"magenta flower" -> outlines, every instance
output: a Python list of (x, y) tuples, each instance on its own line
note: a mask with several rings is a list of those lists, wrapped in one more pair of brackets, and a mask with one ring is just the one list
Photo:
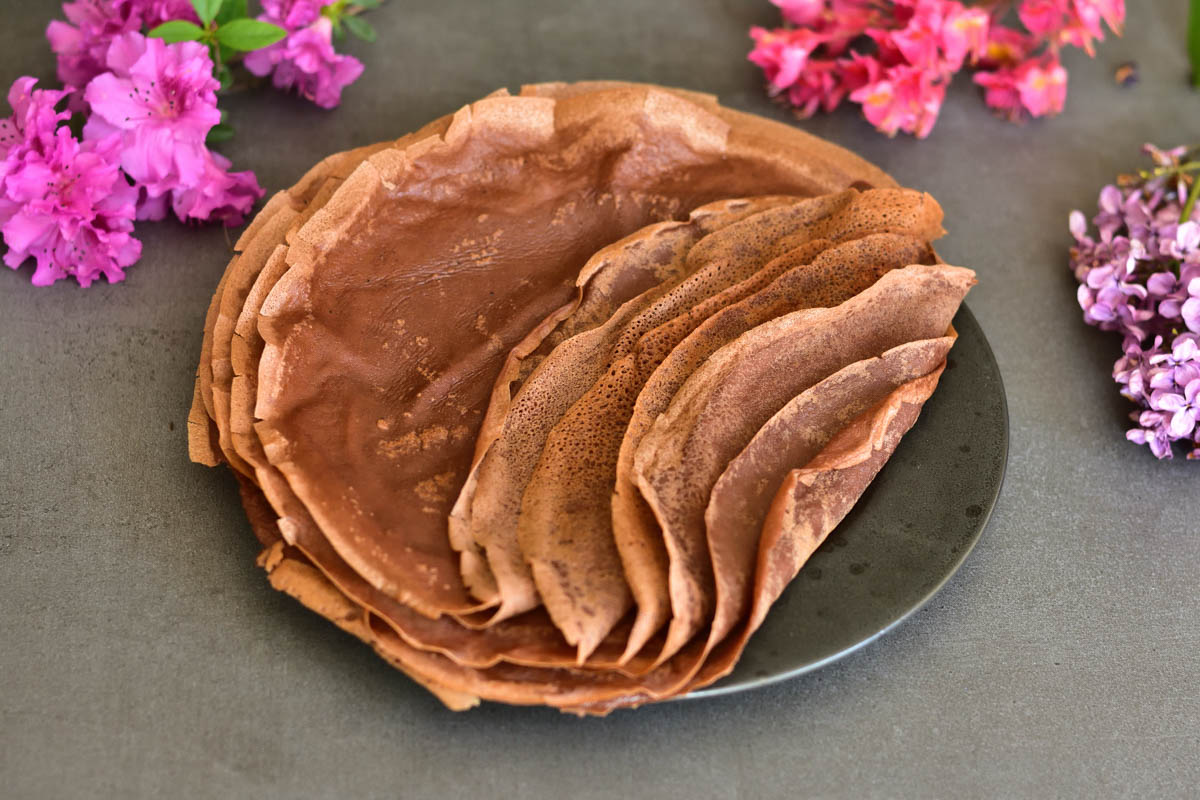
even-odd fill
[(111, 69), (88, 84), (85, 95), (93, 113), (83, 131), (87, 140), (118, 134), (122, 142), (121, 166), (139, 188), (138, 219), (162, 219), (169, 204), (182, 220), (219, 220), (228, 225), (239, 224), (262, 191), (251, 173), (226, 174), (227, 162), (209, 151), (205, 143), (208, 132), (221, 120), (216, 105), (217, 81), (212, 77), (213, 66), (207, 48), (196, 42), (169, 44), (134, 33), (121, 36), (111, 45), (106, 64)]
[(51, 48), (58, 58), (57, 76), (68, 87), (82, 88), (94, 77), (105, 70), (105, 58), (110, 42), (122, 34), (140, 29), (144, 23), (138, 8), (127, 0), (80, 0), (63, 4), (63, 10), (68, 22), (52, 21), (45, 32)]
[(940, 31), (940, 44), (947, 67), (952, 71), (958, 71), (967, 59), (977, 61), (986, 54), (989, 40), (990, 17), (984, 9), (959, 7), (950, 9), (945, 18)]
[(181, 185), (191, 186), (200, 180), (205, 170), (205, 136), (220, 120), (215, 93), (219, 86), (212, 73), (212, 63), (206, 47), (193, 41), (170, 44), (132, 32), (115, 39), (106, 58), (110, 71), (97, 77), (88, 86), (84, 95), (93, 113), (84, 130), (85, 138), (96, 139), (120, 132), (123, 139), (122, 167), (153, 199)]
[(22, 154), (21, 148), (36, 147), (47, 148), (52, 146), (56, 128), (60, 122), (67, 120), (70, 116), (69, 112), (60, 112), (55, 108), (69, 92), (35, 89), (37, 79), (30, 77), (17, 78), (10, 89), (8, 99), (14, 115), (0, 121), (0, 159), (6, 159), (15, 148), (19, 151), (16, 158)]
[(35, 79), (22, 78), (15, 82), (8, 96), (15, 115), (0, 123), (0, 232), (8, 249), (3, 261), (14, 270), (31, 257), (37, 262), (31, 282), (42, 287), (72, 274), (83, 287), (102, 276), (111, 283), (124, 279), (123, 268), (138, 260), (142, 244), (132, 237), (135, 192), (119, 169), (117, 158), (120, 143), (117, 137), (80, 143), (65, 126), (56, 127), (65, 115), (53, 110), (66, 93), (34, 89)]
[(1044, 36), (1058, 32), (1064, 27), (1067, 9), (1071, 0), (1023, 0), (1018, 7), (1018, 15), (1023, 25), (1033, 34), (1037, 36)]
[(316, 21), (320, 16), (322, 8), (331, 4), (334, 0), (262, 0), (264, 14), (260, 16), (261, 20), (270, 22), (285, 28), (290, 32), (306, 27)]
[(260, 76), (272, 75), (272, 82), (275, 87), (285, 90), (295, 88), (300, 95), (324, 108), (334, 108), (340, 103), (342, 89), (357, 79), (363, 71), (363, 64), (351, 56), (337, 54), (332, 47), (332, 23), (326, 17), (320, 17), (310, 25), (289, 34), (286, 39), (270, 47), (248, 53), (243, 63), (253, 73)]
[(1060, 113), (1066, 100), (1068, 76), (1056, 55), (1047, 55), (1041, 59), (1025, 62), (1017, 68), (1017, 87), (1022, 105), (1034, 118)]
[(218, 221), (229, 227), (240, 225), (255, 203), (265, 192), (258, 184), (253, 172), (247, 171), (235, 173), (228, 172), (231, 162), (219, 154), (209, 152), (202, 179), (189, 187), (176, 190), (172, 196), (172, 207), (179, 220)]
[(987, 41), (979, 61), (981, 66), (988, 69), (1005, 66), (1012, 66), (1026, 59), (1037, 47), (1038, 42), (1033, 36), (1018, 30), (997, 25), (991, 25), (988, 31)]
[(106, 70), (106, 57), (109, 45), (117, 37), (126, 33), (138, 31), (143, 27), (154, 27), (168, 20), (181, 19), (199, 22), (188, 0), (77, 0), (63, 4), (63, 11), (68, 21), (52, 21), (45, 32), (52, 49), (58, 57), (58, 77), (67, 87), (82, 88), (93, 78)]

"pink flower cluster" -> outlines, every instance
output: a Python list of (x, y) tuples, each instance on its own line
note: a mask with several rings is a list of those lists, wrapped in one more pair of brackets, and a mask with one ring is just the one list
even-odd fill
[(35, 89), (36, 79), (25, 77), (14, 82), (8, 97), (14, 115), (0, 122), (0, 231), (8, 248), (3, 261), (14, 270), (30, 257), (37, 261), (32, 283), (43, 287), (71, 274), (85, 287), (102, 275), (112, 283), (123, 279), (123, 268), (139, 259), (142, 244), (132, 237), (136, 190), (127, 182), (118, 165), (120, 142), (115, 136), (79, 142), (63, 124), (70, 114), (55, 110), (67, 92)]
[[(32, 282), (42, 286), (71, 275), (84, 287), (103, 275), (110, 283), (124, 279), (123, 269), (138, 259), (142, 246), (131, 234), (134, 219), (162, 219), (169, 205), (180, 220), (239, 225), (264, 192), (251, 172), (229, 173), (230, 161), (206, 148), (206, 136), (220, 120), (212, 62), (207, 48), (193, 41), (171, 44), (131, 31), (113, 34), (107, 41), (98, 73), (79, 91), (34, 90), (34, 78), (18, 78), (8, 94), (13, 116), (0, 122), (0, 234), (8, 248), (3, 261), (14, 270), (31, 257), (37, 262)], [(125, 20), (131, 12), (153, 20), (167, 4), (94, 1), (71, 6), (72, 19), (99, 19), (99, 9), (118, 10)], [(65, 124), (71, 113), (55, 109), (68, 96), (91, 113), (78, 139)], [(84, 60), (69, 61), (72, 69), (85, 70)], [(78, 51), (91, 60), (96, 53), (89, 46)], [(105, 37), (115, 29), (103, 27)], [(88, 61), (86, 71), (97, 69)]]
[(108, 71), (94, 78), (83, 93), (92, 113), (83, 131), (86, 141), (114, 136), (120, 139), (121, 167), (139, 189), (138, 219), (164, 219), (168, 202), (180, 220), (221, 221), (228, 225), (239, 225), (263, 192), (252, 172), (228, 173), (230, 161), (206, 148), (205, 140), (211, 128), (221, 121), (216, 99), (217, 84), (207, 47), (195, 42), (167, 43), (132, 32), (113, 39), (105, 59)]
[(154, 27), (169, 20), (183, 19), (193, 22), (199, 21), (188, 0), (77, 0), (63, 4), (63, 12), (69, 22), (52, 21), (47, 28), (46, 35), (58, 59), (57, 73), (60, 81), (69, 88), (82, 89), (91, 79), (107, 70), (105, 65), (109, 46), (114, 39), (124, 34)]
[(343, 88), (356, 80), (363, 71), (363, 64), (353, 56), (336, 54), (332, 42), (333, 27), (330, 20), (320, 14), (322, 7), (330, 5), (334, 0), (263, 0), (264, 13), (258, 19), (281, 26), (289, 32), (287, 37), (274, 45), (248, 54), (243, 62), (249, 71), (260, 76), (272, 75), (273, 86), (286, 90), (294, 88), (298, 94), (324, 108), (335, 108), (340, 102)]
[(1059, 59), (1060, 47), (1070, 45), (1094, 52), (1093, 42), (1104, 38), (1103, 23), (1119, 33), (1125, 15), (1124, 0), (1021, 0), (1016, 11), (1025, 31), (1000, 24), (1011, 4), (1002, 0), (967, 6), (955, 0), (770, 0), (781, 9), (788, 27), (770, 30), (754, 26), (749, 33), (756, 44), (748, 58), (763, 69), (771, 94), (785, 99), (802, 118), (820, 110), (831, 111), (847, 99), (861, 105), (866, 119), (889, 136), (903, 130), (924, 139), (936, 123), (950, 80), (968, 64), (976, 67), (975, 82), (983, 88), (986, 105), (1010, 119), (1053, 115), (1061, 111), (1066, 98), (1067, 74)]

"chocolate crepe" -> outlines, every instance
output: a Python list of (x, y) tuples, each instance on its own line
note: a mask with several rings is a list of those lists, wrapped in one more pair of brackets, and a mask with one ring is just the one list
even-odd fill
[(427, 615), (474, 612), (484, 605), (465, 589), (447, 534), (447, 516), (468, 470), (487, 397), (511, 348), (552, 311), (569, 301), (577, 271), (598, 248), (652, 221), (685, 213), (704, 202), (749, 194), (809, 193), (822, 188), (815, 177), (838, 175), (845, 185), (878, 175), (848, 153), (818, 169), (811, 153), (790, 161), (787, 149), (746, 142), (733, 154), (727, 145), (738, 125), (665, 91), (641, 87), (583, 94), (559, 100), (543, 97), (491, 97), (459, 111), (443, 136), (424, 139), (403, 150), (385, 149), (361, 164), (323, 209), (298, 231), (287, 256), (290, 266), (264, 302), (260, 329), (267, 343), (259, 369), (258, 432), (269, 455), (340, 555), (373, 586)]
[[(315, 278), (327, 269), (347, 269), (337, 258), (348, 247), (371, 253), (361, 240), (380, 239), (380, 222), (370, 202), (391, 201), (426, 222), (448, 211), (444, 203), (470, 195), (464, 182), (471, 170), (455, 172), (449, 167), (455, 158), (471, 152), (481, 124), (488, 135), (500, 133), (500, 152), (511, 153), (529, 127), (524, 111), (511, 105), (496, 117), (497, 109), (486, 109), (477, 122), (475, 110), (433, 123), (434, 133), (364, 150), (375, 160), (354, 171), (363, 154), (343, 154), (314, 169), (300, 184), (268, 206), (239, 242), (238, 255), (220, 284), (206, 328), (206, 342), (198, 377), (190, 448), (200, 460), (212, 462), (221, 456), (262, 483), (281, 521), (273, 531), (260, 496), (247, 484), (247, 511), (268, 548), (263, 559), (275, 586), (289, 592), (370, 644), (453, 707), (466, 707), (481, 696), (513, 702), (542, 702), (587, 713), (601, 713), (613, 707), (664, 697), (714, 673), (704, 658), (711, 648), (698, 639), (654, 671), (649, 657), (627, 658), (629, 620), (611, 631), (581, 668), (569, 668), (578, 654), (555, 629), (543, 610), (505, 620), (471, 613), (499, 601), (499, 591), (487, 598), (490, 570), (484, 563), (470, 594), (465, 587), (442, 589), (466, 598), (466, 605), (434, 608), (400, 602), (404, 592), (382, 591), (331, 546), (346, 536), (356, 544), (369, 541), (355, 525), (341, 530), (313, 519), (311, 502), (295, 490), (304, 470), (288, 473), (289, 459), (295, 461), (295, 445), (275, 435), (270, 425), (251, 426), (260, 371), (275, 383), (264, 392), (267, 405), (289, 402), (295, 375), (285, 369), (289, 358), (317, 340), (298, 343), (289, 337), (323, 327), (339, 330), (344, 321), (325, 321), (312, 301), (313, 287), (349, 293), (397, 291), (385, 278), (402, 279), (384, 259), (359, 272), (365, 284), (380, 279), (384, 288), (322, 283)], [(511, 164), (477, 164), (487, 184), (506, 168), (511, 176), (589, 163), (588, 147), (601, 147), (615, 132), (619, 147), (609, 154), (601, 184), (630, 193), (612, 192), (612, 211), (597, 203), (609, 223), (631, 223), (636, 215), (680, 214), (707, 190), (720, 199), (722, 183), (766, 177), (776, 181), (774, 192), (808, 194), (815, 183), (842, 172), (847, 154), (824, 143), (804, 141), (789, 129), (720, 108), (711, 98), (645, 87), (594, 84), (587, 86), (550, 85), (526, 88), (527, 99), (552, 101), (555, 139), (561, 126), (574, 134), (565, 138), (578, 152), (563, 160), (545, 159), (562, 141), (539, 141)], [(455, 379), (432, 380), (429, 392), (471, 384), (495, 390), (475, 394), (491, 419), (508, 420), (509, 408), (542, 361), (575, 335), (606, 325), (643, 280), (661, 292), (669, 292), (660, 273), (654, 286), (648, 272), (627, 282), (619, 276), (637, 275), (638, 269), (598, 269), (606, 260), (599, 257), (573, 281), (565, 262), (567, 281), (538, 283), (541, 273), (519, 278), (509, 308), (518, 310), (517, 293), (546, 308), (541, 318), (527, 312), (528, 329), (512, 328), (513, 347), (506, 354), (491, 340), (464, 355), (466, 366)], [(493, 265), (531, 253), (509, 252), (494, 238), (479, 244), (463, 239), (464, 250), (442, 258), (434, 251), (430, 276), (444, 279), (475, 271), (490, 272)], [(532, 198), (528, 207), (554, 223), (589, 225), (597, 213), (580, 214), (572, 185), (564, 196)], [(622, 183), (622, 158), (639, 168), (662, 158), (663, 173), (648, 173), (664, 190), (651, 194)], [(719, 122), (725, 126), (724, 159), (735, 153), (745, 170), (735, 178), (721, 175), (717, 162), (704, 162)], [(887, 185), (886, 177), (862, 164), (861, 177), (840, 184)], [(447, 441), (417, 441), (419, 455), (438, 460)], [(487, 427), (479, 426), (475, 442), (476, 464), (492, 447)], [(698, 132), (672, 129), (700, 109), (708, 115)], [(496, 365), (493, 382), (478, 381), (481, 352)], [(690, 151), (682, 155), (659, 139), (682, 135)], [(436, 282), (409, 283), (414, 296), (437, 290)], [(449, 393), (426, 404), (435, 410), (457, 399)], [(286, 343), (269, 345), (270, 335), (288, 327)], [(648, 121), (630, 113), (629, 99), (637, 98)], [(711, 662), (737, 660), (724, 645)], [(565, 302), (552, 307), (548, 298), (557, 285)], [(394, 267), (401, 273), (420, 272), (423, 263)], [(551, 243), (573, 254), (572, 245), (550, 236)], [(432, 202), (417, 195), (429, 191), (446, 193)], [(286, 352), (258, 363), (272, 346)], [(299, 315), (296, 302), (307, 291), (307, 308)], [(782, 201), (766, 199), (734, 203), (771, 205)], [(373, 373), (350, 361), (356, 377)], [(307, 404), (315, 395), (308, 386), (299, 403)], [(784, 249), (812, 237), (780, 241)], [(457, 142), (452, 132), (456, 122), (465, 128)], [(637, 130), (632, 138), (619, 139), (631, 124)], [(499, 200), (467, 198), (484, 206)], [(336, 382), (343, 374), (317, 372)], [(342, 486), (353, 494), (356, 484), (346, 480)], [(451, 611), (453, 616), (427, 617), (439, 611)], [(538, 271), (550, 267), (549, 258), (537, 264)], [(349, 234), (350, 243), (339, 241), (336, 234)], [(444, 552), (453, 553), (443, 532)], [(424, 347), (417, 336), (406, 343)], [(264, 305), (271, 318), (259, 319)], [(561, 201), (552, 217), (547, 208)], [(289, 312), (298, 317), (280, 324)]]
[[(755, 326), (788, 312), (808, 307), (835, 306), (871, 286), (885, 271), (910, 264), (931, 263), (935, 257), (926, 239), (902, 234), (873, 234), (823, 252), (810, 263), (803, 262), (789, 270), (760, 291), (717, 312), (683, 340), (654, 371), (638, 395), (620, 447), (612, 499), (612, 523), (615, 540), (638, 603), (638, 614), (626, 652), (630, 658), (639, 651), (647, 638), (670, 617), (668, 556), (657, 521), (636, 487), (633, 471), (634, 453), (656, 418), (665, 411), (678, 390), (699, 365), (719, 348)], [(918, 223), (913, 229), (923, 237), (940, 233), (940, 211), (931, 212), (928, 224)], [(683, 643), (678, 631), (659, 657), (669, 657)]]
[[(554, 329), (531, 354), (527, 348), (515, 347), (509, 361), (521, 361), (519, 368), (507, 363), (495, 388), (476, 443), (475, 464), (450, 515), (449, 534), (452, 546), (463, 552), (463, 578), (474, 593), (487, 574), (478, 554), (483, 547), (502, 602), (494, 617), (497, 621), (536, 607), (542, 602), (517, 541), (517, 521), (522, 491), (542, 451), (549, 428), (606, 368), (612, 349), (627, 323), (643, 309), (689, 274), (696, 264), (686, 258), (695, 241), (763, 209), (789, 202), (788, 198), (759, 198), (752, 200), (723, 201), (696, 209), (686, 222), (669, 222), (650, 226), (596, 253), (580, 273), (576, 300), (546, 320)], [(509, 376), (519, 372), (530, 375), (515, 395)]]

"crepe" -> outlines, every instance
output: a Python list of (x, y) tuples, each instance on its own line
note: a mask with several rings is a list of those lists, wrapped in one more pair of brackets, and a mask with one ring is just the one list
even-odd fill
[(975, 277), (971, 271), (955, 267), (915, 265), (887, 272), (873, 286), (834, 308), (797, 311), (760, 325), (714, 354), (679, 390), (666, 413), (658, 418), (635, 451), (633, 473), (640, 491), (662, 529), (669, 558), (669, 581), (673, 615), (667, 643), (689, 640), (711, 618), (715, 589), (712, 566), (704, 536), (704, 514), (710, 492), (723, 469), (768, 419), (794, 396), (844, 366), (909, 341), (933, 338), (943, 334)]
[[(375, 588), (427, 615), (471, 613), (487, 605), (465, 589), (455, 552), (448, 544), (446, 518), (469, 469), (485, 403), (511, 348), (569, 298), (579, 269), (596, 249), (652, 221), (681, 214), (710, 200), (747, 194), (812, 193), (814, 158), (791, 164), (779, 148), (745, 148), (734, 157), (726, 146), (736, 126), (666, 91), (637, 87), (562, 98), (493, 96), (458, 112), (444, 135), (373, 155), (350, 176), (329, 203), (298, 231), (288, 251), (289, 267), (264, 302), (259, 328), (267, 344), (259, 367), (258, 432), (267, 453), (342, 558)], [(879, 174), (844, 153), (836, 170), (849, 183)]]
[[(687, 257), (705, 265), (635, 318), (617, 342), (607, 373), (554, 424), (522, 500), (519, 533), (522, 554), (530, 562), (538, 589), (552, 617), (570, 642), (579, 646), (582, 661), (631, 606), (633, 597), (613, 534), (611, 503), (618, 452), (637, 397), (646, 378), (689, 332), (722, 307), (750, 295), (793, 266), (810, 261), (830, 241), (852, 238), (866, 230), (904, 230), (932, 237), (941, 232), (941, 211), (929, 197), (904, 190), (878, 190), (859, 193), (852, 190), (761, 212), (704, 239)], [(668, 657), (685, 640), (670, 642)], [(637, 551), (627, 549), (627, 562), (636, 561)], [(640, 637), (654, 633), (643, 628)]]
[[(932, 263), (935, 257), (926, 237), (940, 233), (940, 209), (930, 203), (930, 215), (909, 228), (918, 236), (898, 233), (874, 234), (847, 242), (787, 270), (762, 290), (717, 312), (684, 339), (650, 375), (637, 398), (620, 445), (611, 504), (613, 535), (639, 607), (626, 652), (629, 659), (639, 652), (646, 641), (671, 615), (668, 573), (668, 555), (658, 524), (637, 488), (633, 472), (634, 453), (656, 418), (664, 412), (683, 383), (713, 352), (755, 326), (787, 312), (812, 307), (835, 306), (871, 286), (885, 271), (913, 264)], [(670, 657), (695, 629), (677, 629), (675, 634), (658, 658)]]
[[(521, 398), (567, 405), (592, 384), (599, 359), (579, 355), (587, 335), (648, 374), (692, 329), (834, 245), (817, 233), (869, 238), (881, 229), (877, 219), (855, 214), (871, 186), (891, 186), (888, 177), (836, 147), (770, 122), (721, 108), (711, 97), (654, 87), (599, 83), (526, 87), (518, 99), (499, 92), (406, 138), (331, 157), (271, 201), (243, 235), (209, 310), (189, 429), (189, 451), (203, 464), (224, 460), (243, 476), (243, 502), (265, 550), (260, 560), (274, 585), (363, 640), (453, 708), (468, 708), (483, 698), (594, 713), (675, 695), (731, 667), (750, 633), (750, 600), (730, 606), (740, 635), (717, 641), (695, 637), (671, 658), (661, 634), (641, 652), (631, 644), (634, 616), (611, 621), (581, 647), (533, 594), (501, 590), (491, 551), (518, 567), (525, 558), (518, 535), (501, 542), (473, 517), (479, 489), (463, 479), (481, 475), (510, 428), (519, 440), (531, 416)], [(753, 247), (715, 234), (780, 208), (817, 208), (810, 221), (838, 217), (837, 226), (772, 227)], [(799, 500), (772, 530), (778, 549), (802, 526)], [(466, 512), (457, 534), (448, 514), (455, 497)], [(705, 291), (679, 290), (703, 270)], [(822, 487), (823, 467), (804, 480)], [(637, 254), (638, 241), (658, 246)]]
[[(534, 351), (520, 347), (513, 350), (494, 390), (476, 442), (475, 463), (449, 516), (450, 545), (461, 551), (464, 581), (479, 598), (485, 595), (476, 589), (491, 573), (495, 578), (500, 605), (493, 618), (498, 621), (537, 607), (542, 602), (517, 541), (516, 525), (522, 490), (542, 450), (548, 428), (605, 369), (613, 347), (628, 320), (688, 275), (694, 265), (685, 257), (698, 240), (761, 210), (790, 202), (789, 197), (715, 202), (690, 213), (688, 221), (653, 224), (596, 253), (579, 273), (577, 299), (542, 323), (553, 328)], [(486, 566), (480, 555), (486, 549)]]

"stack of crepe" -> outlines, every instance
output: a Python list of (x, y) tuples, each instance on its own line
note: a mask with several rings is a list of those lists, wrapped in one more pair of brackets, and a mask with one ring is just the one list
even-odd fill
[(794, 129), (723, 108), (708, 96), (644, 85), (592, 83), (529, 85), (516, 96), (501, 91), (398, 140), (331, 156), (269, 202), (242, 236), (208, 312), (188, 437), (193, 460), (234, 469), (271, 583), (354, 635), (457, 710), (486, 699), (597, 714), (681, 695), (728, 674), (775, 599), (877, 474), (936, 386), (954, 337), (950, 321), (974, 279), (971, 271), (941, 264), (929, 243), (942, 234), (942, 211), (930, 196), (901, 188), (861, 158)]

